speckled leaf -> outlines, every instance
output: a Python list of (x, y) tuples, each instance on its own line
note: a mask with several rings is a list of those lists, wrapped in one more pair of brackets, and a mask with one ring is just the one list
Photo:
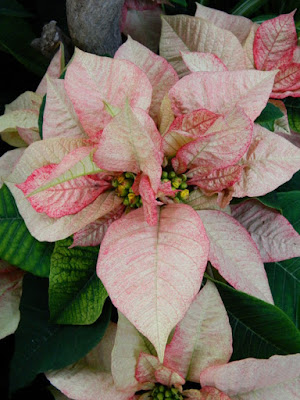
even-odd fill
[(122, 107), (127, 99), (132, 107), (138, 107), (148, 111), (151, 102), (152, 88), (146, 74), (132, 63), (126, 60), (119, 60), (106, 57), (100, 57), (93, 54), (86, 53), (76, 48), (72, 61), (67, 70), (64, 82), (66, 91), (72, 102), (76, 112), (85, 131), (90, 137), (95, 138), (104, 127), (112, 118), (105, 110), (104, 101), (116, 107)]
[(185, 313), (199, 290), (207, 260), (209, 244), (200, 218), (192, 208), (183, 204), (170, 204), (164, 207), (158, 207), (158, 222), (156, 226), (149, 226), (144, 218), (143, 209), (138, 209), (129, 213), (111, 224), (102, 242), (97, 267), (97, 273), (105, 286), (113, 303), (156, 348), (160, 361), (162, 361), (166, 344), (171, 331)]
[(297, 44), (297, 36), (293, 17), (295, 13), (295, 11), (288, 14), (283, 14), (275, 18), (266, 21), (261, 24), (256, 33), (253, 46), (254, 60), (257, 69), (264, 70), (269, 70), (277, 68), (279, 63), (286, 59), (285, 63), (291, 61), (293, 56), (293, 52)]
[(100, 316), (107, 294), (106, 290), (96, 274), (96, 266), (99, 249), (99, 247), (69, 248), (73, 240), (69, 238), (64, 240), (56, 242), (54, 250), (51, 259), (51, 264), (49, 282), (49, 303), (51, 319), (53, 322), (63, 324), (91, 324)]
[(276, 399), (297, 400), (299, 396), (300, 381), (299, 370), (300, 354), (285, 356), (274, 356), (267, 360), (263, 360), (247, 359), (223, 365), (211, 367), (202, 373), (200, 377), (200, 383), (202, 386), (210, 386), (215, 387), (226, 393), (234, 400), (263, 400)]
[[(213, 24), (223, 29), (231, 31), (239, 40), (242, 44), (247, 37), (253, 24), (251, 20), (242, 16), (243, 14), (236, 15), (232, 15), (216, 9), (207, 7), (201, 4), (197, 3), (197, 9), (195, 15), (196, 17), (200, 17), (209, 21)], [(246, 2), (249, 3), (249, 1)]]
[(11, 265), (5, 261), (0, 260), (0, 340), (4, 338), (9, 335), (13, 334), (17, 328), (18, 324), (20, 320), (20, 316), (19, 305), (21, 296), (22, 288), (22, 281), (24, 273), (23, 271)]
[(268, 207), (274, 208), (280, 211), (285, 218), (291, 223), (296, 231), (300, 233), (300, 190), (292, 190), (294, 191), (280, 192), (272, 192), (262, 197), (259, 197), (258, 200)]
[(259, 249), (263, 262), (275, 262), (296, 257), (300, 257), (300, 236), (294, 229), (287, 219), (276, 210), (270, 208), (265, 206), (256, 200), (250, 200), (239, 204), (231, 206), (232, 215), (248, 231)]
[(183, 376), (186, 380), (194, 382), (199, 382), (199, 376), (202, 371), (210, 366), (228, 362), (232, 353), (232, 334), (226, 310), (223, 304), (217, 289), (212, 282), (207, 281), (203, 289), (199, 292), (185, 316), (176, 327), (172, 340), (167, 346), (165, 356), (164, 363), (175, 371)]
[(210, 242), (209, 260), (212, 264), (229, 283), (237, 289), (270, 303), (273, 302), (262, 260), (259, 252), (255, 244), (250, 235), (242, 225), (232, 217), (226, 213), (215, 210), (200, 210), (198, 213), (203, 223)]
[(114, 191), (107, 191), (103, 193), (92, 203), (76, 214), (58, 218), (50, 218), (45, 214), (37, 213), (32, 207), (28, 200), (15, 184), (24, 182), (33, 171), (45, 165), (61, 163), (62, 159), (76, 149), (81, 147), (85, 144), (81, 139), (71, 138), (50, 138), (52, 139), (42, 140), (32, 144), (25, 151), (13, 172), (8, 179), (7, 185), (10, 189), (16, 200), (18, 208), (25, 221), (26, 225), (34, 237), (41, 241), (55, 241), (65, 239), (85, 226), (108, 213), (123, 201), (115, 195)]
[(46, 103), (43, 118), (43, 136), (46, 140), (51, 137), (72, 136), (80, 136), (87, 138), (77, 116), (73, 105), (64, 88), (64, 81), (60, 79), (55, 79), (47, 78), (47, 92)]
[(300, 169), (300, 149), (295, 146), (287, 140), (255, 123), (254, 125), (252, 142), (240, 162), (244, 168), (241, 180), (234, 185), (234, 197), (241, 197), (250, 196), (248, 197), (262, 196), (272, 191), (282, 184), (291, 179), (294, 173)]
[(169, 90), (178, 80), (177, 74), (170, 64), (162, 57), (154, 53), (140, 43), (134, 40), (129, 35), (127, 41), (119, 48), (114, 57), (116, 59), (122, 59), (127, 60), (133, 63), (143, 71), (147, 76), (153, 88), (152, 99), (149, 114), (153, 118), (156, 122), (161, 103), (165, 95)]
[(251, 121), (242, 109), (236, 108), (219, 118), (211, 125), (205, 133), (201, 135), (195, 140), (186, 144), (177, 151), (176, 157), (172, 159), (172, 164), (175, 172), (182, 173), (189, 169), (208, 167), (211, 171), (233, 165), (242, 157), (247, 150), (251, 141), (252, 135), (253, 125)]
[(124, 391), (128, 391), (132, 390), (137, 391), (139, 387), (139, 384), (135, 377), (137, 363), (140, 352), (156, 355), (156, 352), (151, 344), (119, 311), (118, 316), (117, 332), (111, 356), (112, 357), (111, 370), (116, 387), (117, 388)]
[(181, 15), (169, 16), (162, 17), (162, 31), (160, 43), (160, 53), (174, 68), (180, 77), (189, 73), (189, 70), (183, 61), (180, 55), (181, 51), (194, 51), (206, 53), (212, 53), (219, 57), (228, 68), (234, 70), (241, 70), (246, 68), (245, 63), (245, 56), (241, 45), (237, 38), (229, 31), (220, 28), (206, 20), (201, 18), (196, 18), (186, 15)]
[(173, 86), (169, 93), (173, 111), (175, 115), (186, 114), (198, 109), (204, 108), (214, 112), (223, 114), (231, 110), (237, 106), (243, 109), (248, 116), (254, 121), (265, 107), (272, 89), (276, 72), (270, 71), (242, 70), (244, 71), (199, 72), (195, 72), (188, 75), (183, 78)]
[(224, 63), (216, 55), (211, 53), (191, 52), (181, 52), (182, 57), (184, 62), (191, 72), (196, 72), (207, 71), (209, 72), (224, 71), (228, 70)]

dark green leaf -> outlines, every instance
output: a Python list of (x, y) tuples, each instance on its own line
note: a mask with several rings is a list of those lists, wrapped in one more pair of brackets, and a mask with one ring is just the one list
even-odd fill
[(107, 293), (102, 283), (96, 274), (96, 267), (99, 250), (99, 246), (95, 247), (79, 247), (69, 248), (73, 241), (71, 238), (56, 242), (54, 250), (51, 259), (49, 295), (49, 302), (51, 321), (62, 324), (76, 324), (80, 325), (93, 323), (100, 316), (105, 301), (107, 297)]
[(264, 14), (266, 15), (261, 15), (253, 18), (252, 21), (258, 24), (260, 24), (267, 20), (273, 19), (274, 18), (278, 16), (279, 15), (273, 14)]
[(10, 391), (12, 392), (30, 383), (38, 373), (45, 372), (52, 369), (60, 369), (77, 361), (86, 355), (102, 338), (110, 320), (111, 310), (111, 303), (108, 301), (104, 308), (101, 316), (94, 324), (86, 326), (68, 326), (51, 324), (49, 321), (49, 314), (47, 301), (48, 297), (48, 279), (34, 277), (32, 274), (26, 274), (23, 283), (23, 292), (20, 305), (21, 317), (20, 323), (15, 335), (15, 350), (11, 365)]
[(295, 258), (278, 262), (270, 263), (265, 264), (267, 274), (274, 301), (274, 303), (286, 313), (293, 321), (298, 328), (300, 327), (299, 313), (300, 295), (300, 258)]
[(300, 189), (300, 170), (293, 175), (293, 176), (290, 181), (287, 182), (282, 185), (277, 189), (276, 190), (277, 192), (281, 192), (296, 191)]
[(300, 133), (300, 98), (296, 98), (290, 97), (286, 99), (285, 104), (287, 109), (289, 124), (291, 129), (296, 132)]
[(45, 94), (42, 101), (39, 113), (38, 125), (39, 129), (39, 134), (42, 141), (43, 138), (43, 119), (44, 113), (46, 102), (46, 94)]
[(274, 132), (274, 123), (276, 119), (280, 118), (284, 115), (280, 109), (272, 104), (273, 103), (267, 103), (266, 107), (264, 108), (259, 116), (255, 121), (257, 123), (269, 130)]
[(268, 1), (266, 0), (242, 0), (235, 6), (231, 13), (231, 14), (235, 15), (239, 15), (247, 17), (249, 17), (252, 15), (259, 9)]
[(185, 7), (187, 7), (187, 3), (186, 0), (171, 0), (171, 2), (182, 6)]
[(208, 6), (210, 2), (210, 0), (197, 0), (197, 4), (198, 3), (204, 6)]
[(38, 75), (43, 76), (47, 68), (48, 62), (41, 54), (31, 47), (30, 43), (35, 37), (33, 32), (29, 23), (24, 20), (25, 19), (0, 15), (0, 43), (1, 49), (10, 54), (14, 57), (28, 69)]
[(0, 15), (3, 15), (17, 17), (31, 17), (34, 15), (33, 14), (29, 12), (19, 3), (15, 0), (0, 0)]
[(300, 234), (300, 191), (293, 191), (289, 192), (273, 192), (269, 193), (262, 197), (256, 198), (265, 205), (269, 207), (274, 208), (281, 212), (284, 217), (291, 223), (296, 231)]
[(54, 243), (40, 242), (32, 237), (27, 228), (23, 219), (19, 213), (14, 198), (5, 184), (3, 186), (0, 190), (0, 258), (5, 260), (12, 264), (32, 273), (35, 275), (45, 277), (49, 276), (50, 268), (50, 258), (54, 247)]
[(273, 355), (278, 354), (292, 354), (300, 352), (300, 332), (286, 314), (277, 307), (242, 292), (238, 291), (223, 283), (213, 280), (217, 286), (228, 314), (233, 331), (233, 350), (232, 360), (236, 360), (250, 357), (259, 358), (268, 358)]

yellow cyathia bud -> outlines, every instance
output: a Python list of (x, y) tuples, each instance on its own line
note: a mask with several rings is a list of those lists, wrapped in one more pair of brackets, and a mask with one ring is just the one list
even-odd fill
[(189, 190), (187, 189), (183, 190), (179, 193), (180, 198), (185, 201), (186, 200), (189, 198)]
[(176, 177), (172, 179), (172, 186), (176, 189), (178, 189), (182, 183), (182, 179), (178, 177)]
[(129, 204), (131, 205), (135, 204), (137, 200), (137, 198), (135, 194), (134, 193), (130, 193), (128, 194)]
[(117, 180), (119, 184), (123, 183), (125, 179), (125, 176), (124, 175), (120, 175), (117, 179)]
[(124, 186), (120, 185), (116, 188), (116, 194), (121, 197), (123, 197), (127, 196), (128, 192), (128, 191)]

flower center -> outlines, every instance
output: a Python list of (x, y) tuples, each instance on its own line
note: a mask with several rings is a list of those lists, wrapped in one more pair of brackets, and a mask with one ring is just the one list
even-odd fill
[(135, 195), (132, 189), (132, 186), (136, 177), (136, 175), (130, 172), (127, 172), (122, 174), (116, 178), (112, 180), (112, 185), (115, 189), (116, 195), (123, 198), (123, 204), (126, 206), (133, 208), (137, 208), (142, 206), (142, 201), (141, 196), (137, 195)]
[(179, 203), (186, 201), (189, 197), (190, 191), (186, 182), (187, 178), (185, 174), (182, 174), (178, 175), (173, 171), (163, 171), (162, 174), (161, 181), (165, 183), (166, 182), (170, 182), (173, 190), (179, 190), (179, 192), (177, 192), (175, 199), (174, 197), (174, 202)]
[(152, 392), (151, 393), (151, 399), (154, 400), (165, 400), (163, 399), (170, 400), (183, 400), (183, 397), (179, 390), (173, 387), (171, 388), (168, 387), (163, 385), (156, 385)]

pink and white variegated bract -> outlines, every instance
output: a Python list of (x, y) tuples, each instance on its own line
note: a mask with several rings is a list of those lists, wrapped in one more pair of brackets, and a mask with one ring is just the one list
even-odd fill
[(15, 332), (19, 323), (20, 319), (20, 314), (19, 307), (22, 289), (22, 280), (25, 272), (13, 266), (8, 264), (6, 261), (0, 260), (0, 340), (11, 334)]

